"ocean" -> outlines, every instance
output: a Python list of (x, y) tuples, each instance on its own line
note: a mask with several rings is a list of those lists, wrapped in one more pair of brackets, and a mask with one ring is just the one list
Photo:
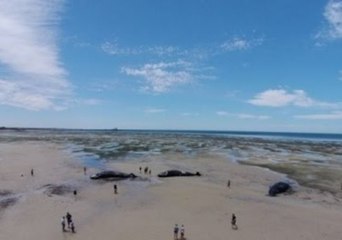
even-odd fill
[(201, 154), (218, 154), (230, 161), (242, 164), (262, 167), (285, 174), (303, 185), (317, 188), (334, 193), (338, 191), (342, 178), (342, 134), (304, 133), (258, 132), (228, 131), (189, 131), (143, 130), (83, 130), (61, 129), (0, 129), (0, 142), (31, 141), (41, 141), (55, 143), (61, 145), (65, 151), (68, 151), (87, 165), (100, 168), (104, 166), (107, 161), (134, 161), (148, 158), (153, 155), (163, 157), (164, 154), (174, 153), (181, 154), (194, 158)]

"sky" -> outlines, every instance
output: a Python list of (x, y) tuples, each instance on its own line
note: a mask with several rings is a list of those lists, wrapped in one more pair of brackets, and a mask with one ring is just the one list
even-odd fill
[(106, 129), (110, 128), (129, 129), (215, 130), (310, 132), (342, 133), (342, 0), (148, 0), (144, 1), (138, 0), (0, 0), (0, 126), (13, 127), (36, 127)]

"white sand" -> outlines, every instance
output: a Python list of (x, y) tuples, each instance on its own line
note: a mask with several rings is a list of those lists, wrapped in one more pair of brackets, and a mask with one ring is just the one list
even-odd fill
[[(342, 232), (341, 224), (342, 220), (341, 202), (328, 194), (300, 187), (297, 193), (272, 198), (265, 195), (270, 184), (284, 177), (263, 169), (235, 164), (217, 156), (204, 156), (193, 158), (177, 155), (150, 158), (141, 162), (110, 163), (107, 168), (137, 173), (139, 166), (152, 166), (152, 177), (146, 176), (146, 181), (132, 181), (128, 180), (117, 182), (119, 194), (113, 195), (113, 182), (99, 182), (90, 180), (89, 175), (96, 172), (96, 169), (88, 169), (88, 175), (84, 176), (81, 162), (71, 157), (57, 145), (33, 142), (0, 144), (0, 190), (11, 190), (19, 199), (16, 204), (0, 210), (0, 240), (81, 239), (85, 240), (104, 239), (137, 239), (142, 240), (173, 239), (173, 227), (175, 223), (185, 226), (187, 240), (232, 239), (249, 240), (253, 239), (268, 240), (281, 239), (341, 240)], [(205, 176), (177, 178), (158, 179), (155, 174), (172, 168), (187, 170), (200, 171)], [(78, 190), (77, 199), (72, 194), (47, 196), (41, 186), (51, 184), (67, 184)], [(77, 233), (61, 232), (60, 219), (67, 211), (73, 215)], [(230, 219), (233, 212), (237, 217), (238, 230), (231, 229)], [(226, 188), (227, 178), (231, 179), (231, 189)], [(35, 177), (30, 176), (30, 168), (35, 169)]]

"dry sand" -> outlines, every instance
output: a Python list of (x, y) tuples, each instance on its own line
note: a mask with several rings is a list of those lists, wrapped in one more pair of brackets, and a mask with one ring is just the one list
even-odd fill
[[(91, 181), (88, 176), (98, 170), (89, 168), (86, 177), (83, 173), (82, 163), (68, 154), (61, 146), (34, 142), (0, 144), (0, 201), (10, 198), (18, 198), (16, 203), (0, 208), (0, 240), (78, 239), (87, 240), (101, 239), (150, 240), (173, 239), (173, 227), (175, 223), (185, 226), (185, 235), (187, 240), (224, 240), (228, 239), (251, 240), (297, 239), (338, 240), (342, 238), (342, 205), (340, 200), (329, 194), (298, 186), (297, 193), (273, 198), (266, 196), (269, 185), (285, 176), (255, 167), (238, 165), (222, 157), (212, 155), (192, 157), (176, 154), (151, 157), (140, 162), (128, 161), (108, 164), (107, 168), (139, 174), (138, 168), (148, 166), (152, 168), (152, 176), (143, 176), (143, 180), (128, 180), (116, 182), (119, 194), (113, 194), (113, 182)], [(155, 174), (173, 168), (184, 170), (199, 171), (205, 175), (201, 177), (191, 177), (158, 179)], [(77, 233), (61, 232), (60, 218), (68, 211), (73, 215)], [(46, 184), (64, 185), (65, 193), (61, 195), (48, 193)], [(236, 213), (238, 230), (233, 230), (230, 225), (231, 214)], [(231, 189), (226, 189), (227, 179), (231, 179)], [(75, 188), (78, 192), (77, 198), (72, 195)], [(30, 175), (30, 168), (34, 169), (35, 176)], [(12, 193), (7, 195), (5, 190)]]

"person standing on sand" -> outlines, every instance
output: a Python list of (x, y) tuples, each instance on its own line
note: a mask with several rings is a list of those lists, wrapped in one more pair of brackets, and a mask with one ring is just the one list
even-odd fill
[(231, 223), (232, 229), (237, 230), (238, 226), (237, 228), (236, 220), (236, 217), (234, 213), (232, 215)]
[(65, 229), (65, 217), (63, 216), (61, 220), (62, 230), (63, 232), (67, 231)]
[(87, 167), (84, 167), (83, 169), (84, 171), (84, 175), (88, 174), (87, 173)]
[(73, 221), (70, 223), (70, 226), (72, 233), (75, 233), (75, 227)]
[(178, 233), (179, 231), (178, 224), (175, 224), (174, 231), (174, 240), (178, 240)]
[(32, 167), (31, 172), (31, 176), (34, 176), (34, 171)]
[(139, 172), (141, 173), (142, 169), (141, 165), (139, 168)]
[(114, 187), (114, 194), (117, 194), (117, 185), (115, 183), (113, 189)]
[(72, 221), (72, 215), (68, 212), (67, 211), (66, 216), (68, 228), (70, 228), (70, 225)]
[(227, 186), (230, 190), (230, 183), (231, 185), (230, 179), (228, 179)]
[(184, 238), (185, 232), (185, 230), (184, 225), (181, 225), (180, 232), (180, 239), (182, 240), (186, 239)]

